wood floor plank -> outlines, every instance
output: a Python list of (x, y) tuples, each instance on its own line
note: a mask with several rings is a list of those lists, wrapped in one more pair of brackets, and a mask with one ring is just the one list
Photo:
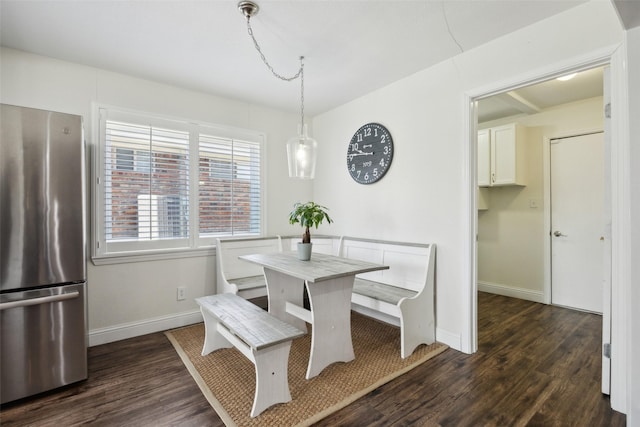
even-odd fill
[(164, 334), (159, 333), (89, 348), (89, 380), (51, 392), (3, 406), (0, 415), (1, 426), (55, 426), (60, 427), (86, 425), (119, 426), (191, 425), (219, 427), (224, 425), (203, 396)]
[[(610, 409), (609, 399), (600, 393), (600, 354), (591, 337), (600, 337), (602, 325), (600, 316), (500, 296), (481, 293), (479, 297), (479, 351), (471, 356), (449, 350), (363, 398), (357, 408), (348, 407), (320, 422), (320, 426), (359, 426), (358, 419), (374, 409), (384, 411), (385, 419), (370, 425), (420, 425), (419, 420), (428, 425), (456, 426), (553, 425), (625, 426), (625, 416)], [(571, 401), (590, 402), (579, 406), (581, 414), (577, 417)], [(556, 358), (556, 367), (545, 367), (543, 358)], [(570, 361), (562, 361), (562, 351), (568, 352)], [(570, 390), (570, 398), (562, 396)], [(566, 366), (565, 372), (556, 368)]]
[[(479, 352), (469, 355), (450, 349), (319, 422), (318, 426), (518, 426), (626, 426), (625, 416), (610, 409), (609, 398), (600, 394), (600, 346), (602, 325), (600, 316), (480, 292), (478, 302)], [(49, 426), (62, 427), (84, 425), (113, 426), (205, 426), (220, 427), (224, 425), (205, 399), (164, 334), (158, 333), (89, 348), (89, 380), (59, 390), (5, 405), (0, 410), (1, 426)]]

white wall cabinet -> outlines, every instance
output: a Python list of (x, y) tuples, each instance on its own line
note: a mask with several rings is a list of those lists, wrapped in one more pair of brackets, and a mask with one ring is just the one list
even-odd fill
[(491, 185), (491, 159), (490, 136), (490, 129), (478, 130), (477, 140), (478, 148), (477, 154), (478, 158), (478, 186), (483, 187), (487, 187)]
[(515, 185), (525, 186), (525, 179), (526, 165), (524, 157), (524, 128), (520, 125), (515, 123), (486, 129), (478, 131), (478, 186), (485, 187)]

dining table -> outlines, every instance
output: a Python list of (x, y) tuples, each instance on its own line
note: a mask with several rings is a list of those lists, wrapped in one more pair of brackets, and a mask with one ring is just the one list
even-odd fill
[[(305, 379), (310, 379), (320, 374), (323, 369), (335, 362), (349, 362), (355, 358), (351, 335), (351, 297), (356, 274), (386, 269), (388, 266), (365, 261), (318, 253), (313, 253), (310, 260), (299, 260), (296, 252), (278, 252), (272, 253), (241, 255), (239, 258), (262, 266), (266, 282), (269, 313), (303, 331), (307, 331), (306, 322), (312, 325), (310, 356)], [(309, 300), (309, 309), (304, 307), (303, 300), (305, 286)]]

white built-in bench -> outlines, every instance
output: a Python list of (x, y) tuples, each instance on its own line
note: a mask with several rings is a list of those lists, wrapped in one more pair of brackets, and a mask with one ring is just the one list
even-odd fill
[(248, 299), (266, 296), (266, 285), (262, 267), (258, 265), (237, 258), (242, 255), (279, 252), (282, 248), (279, 236), (272, 237), (238, 238), (217, 238), (216, 256), (217, 288), (217, 293), (233, 293)]
[[(335, 255), (387, 265), (389, 269), (358, 275), (355, 280), (352, 298), (352, 309), (361, 313), (401, 327), (401, 354), (403, 358), (408, 357), (419, 344), (432, 344), (435, 340), (434, 276), (435, 244), (406, 243), (350, 237), (312, 236), (313, 252)], [(295, 251), (300, 236), (218, 239), (217, 254), (217, 293), (234, 293), (246, 298), (264, 297), (267, 293), (263, 269), (258, 265), (237, 258), (241, 255), (287, 251)]]
[[(312, 252), (338, 256), (340, 251), (341, 237), (326, 235), (317, 235), (313, 234), (311, 239), (312, 243)], [(297, 244), (302, 240), (300, 235), (296, 235), (294, 236), (279, 236), (281, 240), (281, 246), (283, 251), (297, 251)]]
[(344, 236), (342, 240), (340, 255), (344, 257), (388, 265), (389, 269), (356, 275), (352, 297), (352, 310), (386, 321), (398, 319), (401, 330), (401, 357), (406, 358), (421, 344), (432, 344), (435, 340), (434, 279), (435, 244), (419, 244), (357, 238)]
[(292, 340), (306, 333), (276, 318), (252, 303), (237, 295), (230, 293), (225, 293), (198, 298), (195, 300), (200, 306), (205, 324), (205, 337), (202, 355), (204, 356), (218, 349), (235, 347), (255, 365), (256, 385), (251, 417), (255, 417), (272, 405), (291, 401), (288, 380), (288, 358)]

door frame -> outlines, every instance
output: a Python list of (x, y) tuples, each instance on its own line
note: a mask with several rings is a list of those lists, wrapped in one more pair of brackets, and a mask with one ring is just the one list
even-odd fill
[(612, 227), (611, 340), (615, 348), (611, 355), (611, 408), (626, 414), (627, 408), (627, 373), (629, 369), (627, 358), (628, 314), (627, 297), (630, 293), (630, 234), (631, 226), (629, 214), (630, 202), (630, 179), (629, 152), (630, 148), (628, 106), (628, 93), (626, 39), (620, 44), (614, 45), (530, 72), (464, 92), (464, 126), (468, 132), (463, 141), (464, 183), (463, 188), (467, 217), (464, 225), (462, 246), (467, 262), (463, 267), (463, 276), (466, 280), (462, 303), (464, 308), (461, 338), (461, 350), (470, 353), (476, 352), (478, 347), (477, 338), (477, 235), (478, 231), (477, 210), (477, 150), (476, 146), (477, 128), (477, 100), (521, 87), (538, 83), (570, 73), (596, 67), (610, 65), (610, 79), (611, 99), (614, 113), (611, 119), (611, 201)]

